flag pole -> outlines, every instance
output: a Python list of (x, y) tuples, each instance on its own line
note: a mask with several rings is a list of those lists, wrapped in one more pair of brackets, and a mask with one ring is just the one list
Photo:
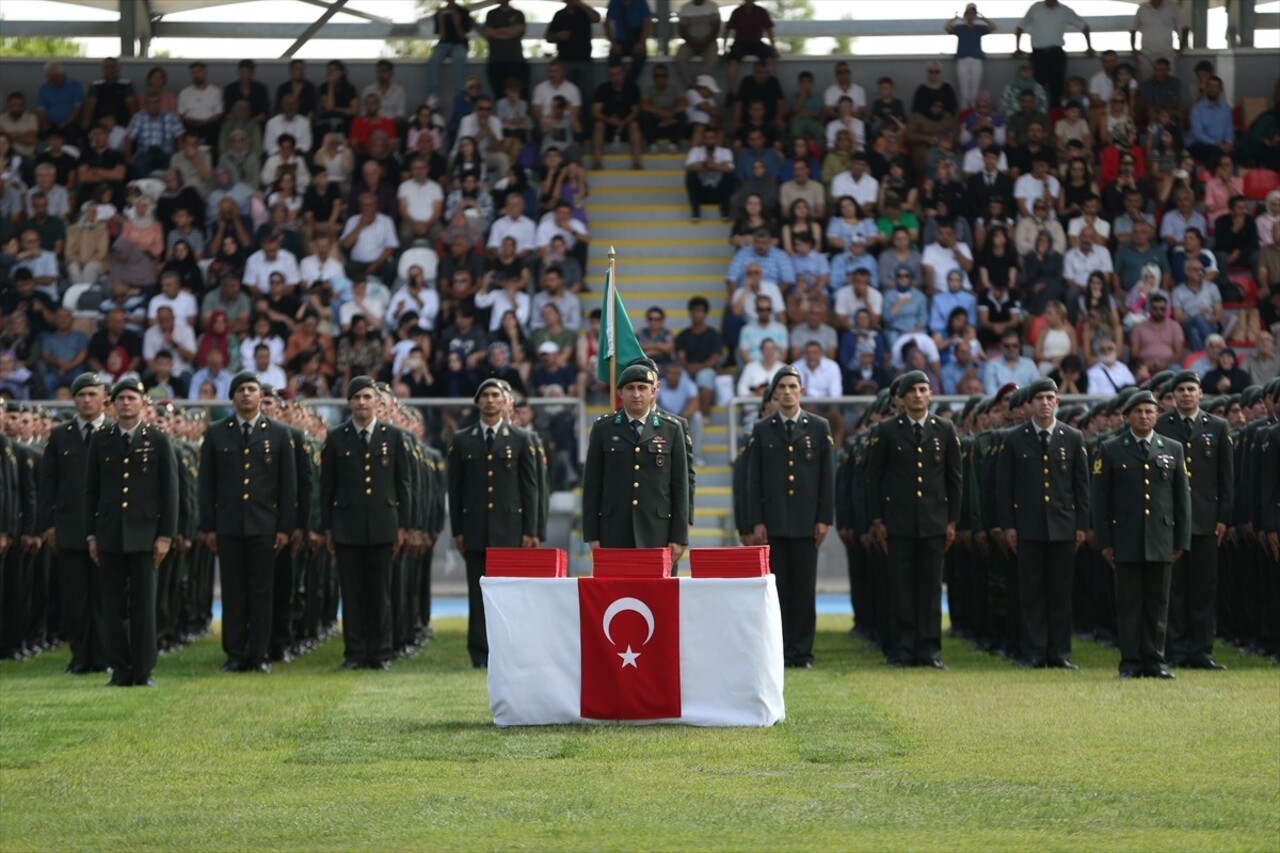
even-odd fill
[(608, 290), (606, 294), (608, 315), (607, 319), (608, 348), (609, 356), (610, 401), (609, 405), (614, 406), (617, 400), (617, 351), (616, 344), (617, 340), (616, 327), (616, 249), (611, 245), (608, 252)]

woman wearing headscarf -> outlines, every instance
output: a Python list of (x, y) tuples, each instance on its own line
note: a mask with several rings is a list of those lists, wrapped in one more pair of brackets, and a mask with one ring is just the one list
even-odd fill
[(249, 149), (260, 159), (263, 147), (261, 130), (251, 117), (251, 108), (249, 102), (244, 99), (233, 104), (230, 114), (224, 119), (220, 132), (218, 150), (225, 152), (231, 147), (231, 137), (238, 130), (244, 132)]
[(258, 180), (262, 164), (260, 151), (256, 151), (250, 146), (248, 133), (242, 128), (238, 128), (229, 135), (229, 145), (224, 149), (218, 163), (219, 167), (228, 169), (234, 182), (244, 183), (251, 186)]
[(227, 314), (223, 311), (215, 311), (210, 314), (208, 324), (204, 332), (199, 338), (195, 361), (196, 368), (202, 368), (206, 366), (209, 351), (216, 349), (222, 354), (224, 365), (238, 364), (238, 358), (233, 361), (233, 357), (238, 357), (238, 343), (234, 335), (230, 333)]

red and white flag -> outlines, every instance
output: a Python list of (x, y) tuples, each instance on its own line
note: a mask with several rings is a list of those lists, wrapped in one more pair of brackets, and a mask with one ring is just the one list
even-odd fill
[(491, 711), (498, 726), (618, 721), (679, 723), (702, 726), (769, 726), (785, 718), (780, 608), (773, 575), (749, 578), (607, 579), (484, 577), (481, 581), (490, 650), (488, 678)]
[(630, 720), (673, 718), (681, 716), (679, 635), (680, 585), (668, 579), (590, 579), (578, 581), (581, 646), (581, 717), (597, 719)]

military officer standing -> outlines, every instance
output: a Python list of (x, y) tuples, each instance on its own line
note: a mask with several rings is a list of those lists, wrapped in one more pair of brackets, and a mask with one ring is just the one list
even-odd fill
[(201, 449), (199, 476), (199, 529), (208, 548), (218, 556), (222, 584), (224, 672), (271, 671), (268, 654), (272, 628), (273, 587), (276, 578), (275, 563), (294, 530), (297, 499), (295, 458), (289, 429), (262, 414), (263, 391), (256, 373), (244, 371), (236, 374), (230, 382), (230, 396), (236, 413), (206, 431)]
[(1070, 660), (1072, 621), (1073, 573), (1076, 549), (1084, 542), (1089, 525), (1089, 472), (1082, 434), (1056, 419), (1059, 400), (1056, 382), (1046, 377), (1031, 382), (1023, 391), (1033, 409), (1032, 420), (1007, 431), (999, 457), (997, 477), (997, 506), (1002, 532), (1017, 562), (1022, 665), (1077, 669)]
[(1175, 408), (1157, 418), (1156, 432), (1183, 445), (1188, 477), (1195, 486), (1191, 491), (1191, 547), (1171, 568), (1166, 656), (1170, 665), (1201, 669), (1225, 669), (1212, 658), (1216, 624), (1219, 549), (1232, 518), (1234, 490), (1233, 448), (1226, 420), (1201, 411), (1202, 388), (1199, 375), (1193, 370), (1183, 370), (1170, 379)]
[(72, 675), (106, 671), (107, 662), (103, 641), (102, 593), (100, 587), (100, 572), (92, 565), (87, 552), (84, 496), (89, 443), (94, 433), (106, 423), (107, 382), (97, 373), (83, 373), (74, 380), (71, 387), (77, 415), (51, 432), (42, 462), (40, 493), (44, 496), (39, 510), (46, 546), (56, 554), (57, 575), (62, 605), (62, 631), (71, 648), (71, 659), (66, 671)]
[(110, 393), (118, 421), (92, 434), (86, 478), (85, 518), (89, 557), (102, 569), (103, 618), (106, 653), (112, 676), (108, 686), (155, 686), (151, 676), (157, 657), (156, 614), (156, 572), (168, 554), (176, 532), (178, 517), (178, 471), (169, 439), (163, 432), (141, 422), (146, 388), (137, 378), (118, 381)]
[(866, 483), (872, 536), (878, 547), (887, 555), (894, 621), (886, 661), (894, 666), (926, 666), (945, 670), (941, 659), (941, 589), (944, 555), (954, 542), (961, 505), (962, 469), (959, 441), (952, 423), (929, 413), (931, 394), (928, 378), (922, 371), (910, 371), (899, 378), (897, 393), (904, 405), (903, 413), (879, 424), (869, 442)]
[(828, 421), (817, 415), (803, 411), (800, 404), (804, 391), (799, 370), (787, 364), (776, 373), (765, 396), (778, 404), (777, 412), (754, 428), (747, 453), (747, 521), (756, 540), (770, 546), (770, 570), (776, 577), (782, 617), (784, 664), (789, 667), (812, 668), (816, 617), (816, 579), (818, 550), (834, 520), (834, 445)]
[(447, 451), (448, 505), (456, 549), (464, 556), (467, 575), (469, 612), (467, 648), (474, 668), (486, 668), (488, 663), (488, 644), (480, 579), (485, 573), (485, 552), (488, 547), (537, 547), (540, 503), (537, 449), (528, 433), (503, 419), (509, 401), (501, 380), (490, 378), (482, 381), (474, 397), (480, 416), (476, 424), (455, 433)]
[(373, 379), (362, 375), (349, 380), (346, 391), (352, 418), (328, 434), (322, 454), (320, 498), (322, 503), (317, 531), (325, 535), (327, 549), (336, 559), (340, 580), (343, 609), (344, 669), (389, 669), (392, 655), (391, 560), (408, 541), (411, 512), (409, 466), (398, 431), (375, 417), (377, 393)]
[(1171, 565), (1191, 546), (1191, 495), (1182, 445), (1155, 432), (1159, 403), (1151, 392), (1141, 391), (1131, 396), (1123, 407), (1129, 428), (1104, 442), (1093, 465), (1093, 502), (1096, 536), (1101, 555), (1115, 570), (1116, 606), (1121, 677), (1174, 678), (1165, 665), (1164, 653), (1167, 627)]
[[(583, 534), (590, 547), (654, 548), (669, 547), (674, 565), (687, 548), (689, 521), (689, 485), (684, 431), (676, 420), (655, 408), (657, 373), (643, 365), (631, 365), (617, 379), (623, 407), (598, 419), (591, 430), (583, 482)], [(624, 488), (627, 481), (633, 484), (631, 489)]]
[(25, 404), (11, 401), (5, 407), (4, 425), (13, 459), (16, 498), (13, 503), (10, 546), (3, 560), (3, 569), (0, 574), (0, 657), (24, 659), (39, 653), (28, 645), (27, 630), (31, 620), (31, 594), (37, 546), (40, 542), (38, 523), (38, 497), (40, 454), (30, 442), (30, 426)]

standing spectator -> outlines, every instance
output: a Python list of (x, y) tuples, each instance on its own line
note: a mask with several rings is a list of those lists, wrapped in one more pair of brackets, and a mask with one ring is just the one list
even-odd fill
[[(562, 67), (563, 76), (567, 76), (578, 92), (594, 92), (594, 65), (591, 58), (592, 46), (592, 26), (601, 21), (601, 15), (584, 0), (565, 0), (565, 5), (555, 13), (547, 27), (544, 39), (557, 45), (557, 60)], [(535, 110), (535, 119), (540, 118)], [(550, 64), (547, 72), (551, 76)]]
[(642, 143), (639, 121), (640, 93), (638, 87), (624, 73), (622, 66), (618, 63), (609, 65), (607, 82), (599, 86), (595, 93), (592, 106), (593, 126), (593, 169), (603, 169), (603, 150), (606, 134), (613, 140), (628, 139), (633, 169), (642, 169), (641, 149)]
[(1035, 78), (1045, 87), (1051, 104), (1056, 104), (1060, 102), (1066, 71), (1066, 57), (1063, 47), (1065, 31), (1069, 25), (1078, 28), (1085, 37), (1088, 57), (1095, 56), (1091, 41), (1091, 29), (1088, 23), (1071, 9), (1057, 0), (1040, 0), (1031, 5), (1015, 29), (1016, 56), (1022, 56), (1021, 36), (1025, 32), (1029, 35), (1032, 49), (1031, 61), (1035, 70)]
[(468, 33), (475, 27), (469, 10), (453, 0), (446, 0), (432, 15), (437, 41), (432, 50), (427, 71), (427, 92), (443, 92), (442, 66), (447, 59), (451, 62), (455, 97), (462, 94), (468, 48)]
[(728, 62), (728, 89), (730, 93), (736, 91), (740, 63), (744, 57), (750, 55), (762, 59), (774, 58), (778, 56), (774, 40), (773, 23), (768, 11), (757, 5), (755, 0), (742, 0), (741, 4), (732, 12), (725, 27), (726, 42), (733, 39), (726, 55)]
[(647, 43), (652, 31), (652, 13), (646, 0), (610, 0), (604, 21), (604, 34), (610, 45), (608, 63), (621, 65), (625, 57), (631, 57), (631, 64), (626, 76), (627, 83), (633, 85), (637, 83), (645, 62)]
[(1030, 358), (1022, 355), (1021, 337), (1018, 331), (1010, 329), (1001, 335), (1001, 357), (988, 361), (984, 379), (984, 387), (987, 394), (994, 395), (1003, 386), (1008, 383), (1016, 383), (1019, 387), (1028, 385), (1039, 377), (1040, 373), (1034, 361)]
[(524, 13), (511, 7), (510, 0), (499, 0), (486, 16), (482, 32), (489, 44), (489, 57), (486, 72), (490, 92), (495, 95), (504, 91), (506, 82), (509, 78), (516, 78), (521, 83), (521, 97), (527, 99), (529, 91), (530, 67), (523, 54), (522, 41), (526, 31), (526, 19)]
[(46, 63), (44, 69), (46, 81), (40, 86), (37, 97), (37, 112), (42, 133), (47, 134), (60, 130), (67, 142), (75, 142), (81, 138), (80, 124), (83, 107), (85, 103), (85, 89), (79, 81), (67, 77), (64, 66), (56, 60)]
[[(1188, 44), (1188, 28), (1177, 0), (1150, 0), (1136, 9), (1130, 31), (1130, 45), (1134, 55), (1139, 61), (1140, 78), (1145, 79), (1151, 76), (1158, 61), (1163, 58), (1167, 63), (1172, 62), (1182, 55)], [(1178, 48), (1174, 50), (1173, 39), (1175, 32), (1178, 36)], [(1138, 35), (1141, 35), (1141, 50), (1138, 45)]]
[(984, 54), (981, 44), (982, 37), (995, 31), (997, 27), (993, 21), (978, 13), (976, 3), (968, 3), (958, 24), (955, 18), (949, 19), (944, 26), (946, 33), (957, 36), (956, 68), (960, 91), (960, 101), (962, 108), (972, 107), (976, 101), (977, 93), (982, 89)]
[(695, 79), (690, 67), (690, 60), (695, 57), (702, 58), (702, 74), (712, 75), (720, 59), (717, 39), (721, 29), (719, 6), (711, 0), (689, 0), (680, 9), (678, 15), (678, 30), (680, 37), (684, 40), (676, 55), (676, 61), (684, 87), (690, 87)]

